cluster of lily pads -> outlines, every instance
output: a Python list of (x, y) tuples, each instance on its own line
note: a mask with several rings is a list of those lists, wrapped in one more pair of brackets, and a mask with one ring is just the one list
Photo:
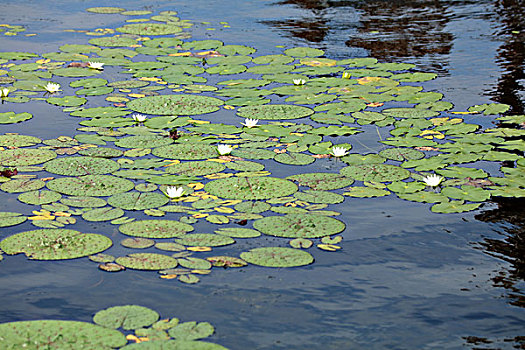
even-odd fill
[(226, 350), (227, 348), (218, 344), (202, 340), (214, 334), (215, 329), (210, 323), (193, 321), (181, 322), (178, 318), (160, 319), (160, 315), (154, 310), (138, 305), (125, 305), (111, 307), (97, 312), (93, 318), (93, 323), (74, 321), (52, 320), (42, 320), (11, 322), (0, 324), (0, 340), (3, 349), (9, 350), (26, 349), (69, 349), (74, 350), (111, 349), (145, 349), (210, 350)]
[[(437, 213), (453, 213), (474, 210), (492, 197), (525, 197), (523, 142), (525, 115), (498, 116), (499, 127), (485, 129), (460, 117), (464, 115), (473, 120), (507, 112), (508, 104), (482, 104), (460, 112), (438, 92), (426, 91), (418, 84), (435, 78), (436, 74), (417, 71), (412, 63), (382, 63), (373, 58), (329, 59), (322, 50), (305, 47), (287, 48), (280, 54), (256, 56), (256, 48), (240, 45), (226, 45), (218, 40), (190, 40), (190, 21), (180, 20), (172, 10), (145, 18), (135, 18), (114, 30), (101, 29), (87, 44), (62, 45), (59, 51), (41, 54), (26, 52), (0, 52), (0, 87), (3, 110), (15, 103), (38, 101), (61, 107), (63, 112), (79, 120), (78, 135), (43, 140), (33, 136), (13, 134), (0, 135), (0, 190), (18, 197), (19, 201), (39, 208), (30, 216), (13, 212), (0, 212), (0, 227), (19, 225), (28, 220), (39, 229), (17, 233), (0, 241), (0, 248), (7, 254), (25, 253), (31, 259), (52, 260), (88, 256), (107, 272), (131, 269), (160, 271), (161, 277), (194, 284), (214, 266), (239, 267), (251, 264), (270, 267), (291, 267), (313, 263), (313, 256), (306, 250), (314, 245), (327, 251), (336, 251), (345, 227), (333, 207), (349, 198), (396, 196), (404, 200), (433, 204), (430, 209)], [(126, 248), (150, 250), (117, 257), (102, 252), (113, 244), (107, 236), (67, 229), (79, 220), (114, 223), (125, 237), (121, 243)], [(291, 247), (258, 247), (231, 257), (206, 252), (235, 243), (236, 239), (251, 239), (263, 235), (287, 238)], [(387, 139), (378, 139), (378, 149), (365, 154), (352, 153), (353, 135), (363, 132), (375, 134), (380, 127), (391, 134)], [(0, 123), (7, 124), (30, 120), (34, 115), (9, 111), (0, 113)], [(145, 17), (151, 13), (98, 6), (87, 11)], [(195, 222), (203, 220), (219, 227), (211, 232), (193, 233)], [(278, 163), (294, 174), (280, 179), (268, 171)], [(107, 68), (122, 69), (116, 80), (104, 75)], [(133, 213), (140, 211), (153, 218), (138, 220)], [(229, 118), (240, 120), (234, 125), (222, 123)], [(204, 253), (203, 258), (193, 257), (194, 253)]]

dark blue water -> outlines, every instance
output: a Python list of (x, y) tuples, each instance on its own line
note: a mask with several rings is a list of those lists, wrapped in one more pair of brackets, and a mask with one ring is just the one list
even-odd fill
[[(21, 256), (11, 256), (0, 262), (0, 322), (49, 318), (89, 321), (96, 311), (113, 305), (138, 304), (160, 311), (161, 316), (211, 322), (217, 329), (211, 340), (232, 349), (421, 349), (512, 348), (520, 343), (516, 337), (525, 335), (524, 294), (524, 201), (501, 201), (487, 204), (474, 213), (441, 215), (430, 212), (428, 205), (391, 198), (363, 199), (346, 198), (344, 204), (336, 207), (347, 225), (340, 252), (313, 251), (315, 264), (302, 268), (272, 269), (252, 266), (241, 269), (216, 270), (195, 286), (159, 279), (155, 273), (132, 271), (111, 274), (100, 271), (87, 258), (56, 262), (30, 261)], [(427, 91), (439, 91), (461, 111), (475, 104), (497, 101), (511, 104), (515, 113), (523, 113), (523, 50), (524, 30), (518, 2), (494, 1), (196, 1), (156, 1), (147, 5), (152, 11), (177, 10), (180, 18), (195, 21), (194, 39), (217, 38), (229, 44), (244, 44), (258, 48), (258, 55), (280, 52), (276, 45), (289, 47), (307, 45), (324, 49), (327, 57), (338, 58), (373, 56), (386, 61), (414, 62), (423, 69), (440, 74), (436, 80), (422, 84)], [(115, 5), (108, 2), (81, 1), (69, 2), (6, 1), (2, 6), (0, 23), (21, 24), (36, 37), (0, 37), (1, 51), (55, 52), (63, 43), (85, 43), (89, 38), (80, 33), (64, 33), (65, 29), (90, 29), (122, 25), (120, 16), (86, 14), (83, 9), (92, 6)], [(75, 134), (78, 120), (45, 103), (10, 105), (12, 111), (27, 111), (36, 115), (31, 121), (0, 127), (1, 132), (15, 132), (47, 138)], [(269, 243), (286, 245), (288, 241), (271, 238), (241, 241), (233, 247), (215, 248), (213, 254), (230, 254)], [(121, 238), (113, 224), (86, 223), (81, 231), (104, 233), (118, 242)], [(27, 208), (12, 195), (2, 194), (0, 210), (25, 212)], [(375, 138), (363, 136), (356, 148), (377, 150), (380, 145)], [(29, 223), (3, 229), (2, 236), (34, 228)], [(306, 171), (313, 171), (340, 166), (322, 159)], [(130, 9), (145, 9), (142, 1), (120, 1), (117, 5)], [(491, 126), (493, 119), (466, 117), (465, 121)], [(119, 255), (128, 251), (117, 244), (108, 253)], [(220, 21), (227, 21), (232, 28), (221, 28)]]

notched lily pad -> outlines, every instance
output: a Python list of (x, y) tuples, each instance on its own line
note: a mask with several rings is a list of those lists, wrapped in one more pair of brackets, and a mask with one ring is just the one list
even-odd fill
[(174, 220), (141, 220), (124, 224), (119, 227), (119, 231), (125, 235), (137, 237), (156, 238), (167, 238), (180, 237), (184, 235), (188, 232), (193, 231), (193, 227), (191, 225)]
[(98, 234), (85, 234), (75, 230), (63, 229), (41, 229), (37, 230), (29, 231), (19, 233), (6, 238), (0, 242), (0, 248), (7, 254), (13, 254), (24, 253), (28, 258), (38, 260), (53, 260), (72, 259), (95, 254), (107, 249), (112, 245), (112, 241), (108, 237)]
[(261, 248), (256, 248), (249, 251), (241, 253), (240, 258), (250, 263), (256, 265), (268, 267), (291, 267), (302, 266), (310, 264), (314, 262), (313, 256), (308, 252), (296, 249), (283, 247), (265, 247)]
[(49, 172), (55, 174), (73, 176), (92, 175), (112, 173), (120, 168), (119, 164), (116, 162), (111, 160), (92, 157), (80, 156), (76, 156), (74, 157), (67, 157), (54, 159), (49, 161), (44, 164), (44, 169)]
[(133, 100), (127, 103), (128, 108), (140, 113), (159, 115), (192, 115), (210, 113), (219, 110), (220, 106), (225, 103), (221, 100), (216, 98), (198, 95), (188, 95), (180, 94), (178, 95), (169, 95), (149, 96)]
[(270, 216), (255, 221), (252, 227), (265, 234), (278, 237), (297, 238), (314, 238), (332, 235), (340, 232), (345, 229), (345, 224), (341, 221), (330, 217), (307, 214), (289, 214), (284, 216)]
[(205, 246), (209, 247), (222, 246), (232, 244), (236, 241), (229, 237), (220, 235), (213, 234), (199, 233), (193, 234), (188, 234), (177, 239), (176, 242), (183, 245), (190, 246), (196, 246), (200, 247)]
[(250, 106), (242, 107), (237, 111), (237, 115), (241, 117), (246, 118), (269, 120), (296, 119), (307, 117), (315, 112), (311, 109), (306, 107), (293, 105), (258, 105), (254, 106)]
[(109, 196), (117, 193), (126, 192), (132, 189), (135, 185), (129, 180), (107, 175), (85, 175), (87, 176), (73, 177), (65, 177), (52, 180), (47, 183), (48, 188), (57, 192), (73, 196)]
[(278, 178), (268, 177), (234, 177), (230, 178), (220, 179), (207, 183), (205, 186), (205, 191), (223, 198), (232, 199), (255, 200), (287, 196), (296, 192), (298, 187), (293, 182)]
[(159, 319), (159, 314), (155, 311), (145, 307), (136, 305), (125, 305), (121, 306), (117, 306), (102, 310), (96, 313), (93, 318), (94, 323), (110, 329), (116, 329), (121, 328), (125, 330), (131, 330), (149, 326), (151, 325)]
[(177, 266), (178, 264), (177, 260), (169, 256), (160, 254), (152, 253), (135, 253), (129, 255), (125, 257), (120, 257), (116, 259), (116, 263), (130, 269), (143, 270), (160, 270), (173, 268)]

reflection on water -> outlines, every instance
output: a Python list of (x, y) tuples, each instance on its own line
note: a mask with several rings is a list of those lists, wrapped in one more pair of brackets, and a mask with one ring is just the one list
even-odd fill
[(525, 307), (525, 294), (523, 290), (523, 281), (525, 281), (525, 199), (505, 199), (507, 200), (497, 200), (498, 208), (496, 209), (484, 212), (476, 216), (476, 219), (486, 222), (497, 223), (503, 223), (504, 232), (501, 232), (501, 238), (486, 238), (480, 243), (484, 252), (490, 255), (506, 261), (511, 264), (509, 268), (499, 270), (492, 276), (492, 280), (495, 287), (502, 287), (506, 289), (510, 304), (521, 307)]

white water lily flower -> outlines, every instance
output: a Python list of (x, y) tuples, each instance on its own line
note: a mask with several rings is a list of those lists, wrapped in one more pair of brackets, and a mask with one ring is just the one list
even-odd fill
[(441, 176), (433, 174), (434, 175), (430, 175), (423, 178), (423, 180), (427, 186), (434, 187), (438, 186), (441, 182), (444, 179)]
[(244, 123), (240, 123), (248, 128), (252, 128), (257, 126), (258, 120), (259, 119), (256, 119), (246, 118)]
[(233, 149), (233, 147), (232, 146), (223, 144), (219, 144), (217, 147), (218, 153), (221, 155), (226, 155), (230, 154)]
[(166, 195), (170, 198), (178, 198), (184, 195), (184, 188), (182, 187), (169, 186), (167, 187), (166, 188)]
[(346, 148), (342, 147), (333, 146), (331, 151), (330, 154), (335, 157), (342, 157), (348, 154), (348, 150)]
[(103, 70), (104, 63), (98, 62), (93, 62), (89, 61), (87, 67), (92, 69)]
[(344, 79), (349, 79), (351, 78), (351, 74), (348, 72), (343, 72), (342, 77)]
[(56, 83), (48, 82), (47, 85), (44, 86), (44, 88), (47, 92), (52, 94), (57, 92), (60, 91), (60, 84)]
[(10, 91), (8, 88), (4, 88), (0, 89), (0, 98), (4, 98), (8, 97), (8, 95)]
[(132, 115), (132, 118), (138, 123), (144, 122), (147, 118), (145, 115), (139, 114), (137, 113)]
[(293, 84), (296, 85), (304, 85), (306, 82), (306, 80), (304, 79), (293, 79)]

